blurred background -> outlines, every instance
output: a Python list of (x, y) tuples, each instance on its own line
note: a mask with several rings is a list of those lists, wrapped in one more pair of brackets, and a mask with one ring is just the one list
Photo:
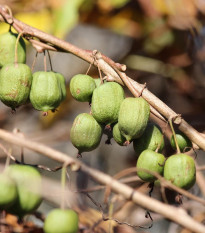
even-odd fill
[[(194, 127), (202, 133), (205, 129), (205, 29), (204, 25), (205, 1), (201, 0), (103, 0), (29, 0), (0, 0), (1, 5), (8, 4), (16, 18), (32, 26), (63, 39), (81, 48), (92, 50), (96, 49), (110, 58), (127, 66), (127, 75), (141, 83), (147, 83), (147, 88), (190, 123)], [(89, 104), (76, 102), (71, 96), (69, 90), (69, 80), (77, 73), (86, 73), (89, 64), (71, 54), (51, 52), (52, 65), (54, 70), (61, 73), (65, 76), (67, 85), (67, 97), (55, 113), (49, 112), (48, 116), (44, 117), (41, 112), (34, 110), (30, 104), (21, 107), (14, 113), (6, 106), (0, 103), (0, 127), (11, 131), (18, 129), (27, 138), (41, 142), (74, 157), (78, 154), (69, 139), (69, 134), (74, 118), (80, 113), (90, 111)], [(104, 135), (100, 146), (94, 151), (83, 154), (82, 161), (91, 166), (113, 176), (127, 168), (136, 166), (137, 158), (131, 144), (127, 147), (121, 147), (111, 140), (111, 145), (104, 144), (108, 136)], [(96, 227), (94, 232), (179, 232), (183, 233), (188, 232), (174, 224), (169, 222), (156, 214), (152, 214), (154, 225), (151, 229), (142, 229), (119, 225), (101, 221)], [(134, 225), (150, 225), (150, 220), (145, 217), (145, 211), (139, 207), (123, 200), (119, 196), (111, 195), (108, 203), (114, 203), (114, 216), (122, 221), (129, 222)], [(76, 192), (70, 194), (68, 204), (72, 208), (78, 206), (80, 213), (81, 222), (83, 226), (91, 227), (102, 217), (97, 207), (83, 194)], [(84, 174), (69, 172), (69, 186), (72, 191), (81, 190), (98, 185)], [(25, 162), (47, 166), (53, 168), (59, 164), (33, 152), (24, 149)], [(195, 217), (205, 219), (203, 207), (185, 198), (183, 206)], [(60, 199), (52, 196), (47, 193), (47, 201), (43, 202), (39, 211), (45, 214), (52, 208), (59, 205)], [(60, 171), (56, 172), (41, 171), (50, 181), (58, 192), (60, 178)], [(27, 65), (32, 66), (36, 51), (27, 42)], [(1, 142), (16, 158), (20, 160), (21, 148)], [(149, 191), (147, 185), (137, 180), (130, 184), (145, 193)], [(103, 205), (104, 199), (104, 190), (91, 193), (95, 200)], [(43, 70), (43, 55), (39, 53), (34, 71)], [(198, 184), (190, 190), (197, 196), (205, 195)], [(205, 165), (204, 157), (205, 153), (197, 150), (197, 162)], [(93, 67), (88, 74), (97, 79), (99, 74), (97, 69)], [(163, 153), (167, 156), (176, 152), (171, 150), (167, 138), (167, 147)], [(8, 31), (8, 25), (0, 22), (0, 33)], [(155, 198), (161, 199), (160, 188), (155, 188), (153, 194)], [(0, 151), (2, 165), (5, 161), (5, 154)], [(42, 222), (35, 219), (35, 223), (41, 226)], [(126, 97), (131, 95), (126, 89)], [(108, 209), (104, 208), (107, 214)]]

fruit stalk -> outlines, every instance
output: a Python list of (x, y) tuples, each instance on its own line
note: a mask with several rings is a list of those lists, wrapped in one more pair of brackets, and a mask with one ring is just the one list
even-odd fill
[(181, 153), (178, 143), (176, 137), (175, 131), (173, 127), (172, 121), (170, 118), (169, 123), (173, 134), (176, 147), (177, 151), (177, 154)]
[(66, 178), (66, 167), (67, 167), (65, 163), (62, 168), (61, 175), (61, 209), (65, 209), (65, 192)]
[(20, 38), (24, 33), (22, 32), (21, 31), (18, 35), (15, 46), (15, 59), (14, 63), (17, 64), (18, 62), (18, 45)]

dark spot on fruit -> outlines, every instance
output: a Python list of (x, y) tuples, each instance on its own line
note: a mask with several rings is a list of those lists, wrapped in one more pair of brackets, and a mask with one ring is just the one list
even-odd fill
[(14, 99), (17, 97), (18, 93), (18, 91), (16, 90), (10, 93), (6, 94), (5, 95), (10, 97)]
[(16, 109), (14, 108), (12, 108), (11, 112), (12, 114), (16, 114)]
[(44, 116), (48, 116), (48, 112), (43, 112), (42, 115)]
[(105, 126), (105, 130), (110, 131), (112, 130), (111, 125), (109, 124)]
[(123, 145), (126, 146), (128, 146), (130, 143), (130, 141), (125, 141)]
[(26, 87), (30, 87), (30, 85), (28, 81), (24, 81), (22, 80), (20, 81), (21, 85), (22, 85)]
[(112, 145), (111, 140), (112, 139), (108, 137), (106, 141), (105, 140), (105, 144), (110, 145)]
[(80, 92), (80, 89), (77, 89), (76, 93), (79, 94), (80, 94), (81, 90)]
[(78, 153), (76, 157), (79, 159), (80, 158), (82, 158), (82, 154), (78, 151)]

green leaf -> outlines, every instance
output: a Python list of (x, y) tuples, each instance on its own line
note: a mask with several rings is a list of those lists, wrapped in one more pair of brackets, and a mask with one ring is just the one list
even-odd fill
[(78, 22), (79, 14), (79, 8), (81, 5), (85, 0), (74, 0), (76, 1), (71, 0), (67, 0), (60, 8), (56, 10), (55, 15), (54, 30), (54, 34), (58, 37), (63, 38), (67, 32), (73, 28), (76, 24)]

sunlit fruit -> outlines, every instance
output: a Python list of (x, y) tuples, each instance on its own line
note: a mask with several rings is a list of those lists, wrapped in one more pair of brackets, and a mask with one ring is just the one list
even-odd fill
[(46, 112), (50, 110), (55, 110), (60, 104), (62, 100), (62, 94), (61, 85), (57, 76), (54, 72), (52, 72), (38, 71), (33, 74), (33, 79), (30, 94), (30, 100), (34, 108), (40, 111)]
[(11, 213), (17, 215), (21, 217), (36, 210), (38, 208), (42, 201), (41, 194), (41, 176), (37, 169), (31, 166), (25, 165), (13, 164), (15, 165), (11, 165), (7, 168), (6, 173), (16, 182), (18, 195), (17, 199), (14, 203), (7, 211)]
[(106, 82), (98, 87), (94, 90), (92, 98), (91, 111), (94, 118), (100, 123), (102, 123), (106, 125), (109, 125), (118, 121), (119, 110), (121, 104), (124, 99), (124, 91), (122, 87), (118, 83), (112, 82)]
[(163, 135), (157, 125), (153, 124), (154, 123), (149, 123), (146, 128), (143, 134), (140, 138), (133, 140), (133, 145), (134, 149), (138, 156), (143, 150), (150, 149), (154, 151), (158, 148), (158, 152), (160, 152), (163, 150), (164, 146), (164, 139)]
[(94, 80), (91, 76), (83, 74), (78, 74), (74, 76), (73, 76), (70, 82), (70, 90), (72, 97), (78, 101), (83, 102), (90, 102), (93, 92), (96, 87), (96, 85)]
[(10, 63), (12, 64), (8, 64), (4, 65), (0, 71), (0, 100), (6, 105), (12, 108), (13, 110), (21, 105), (25, 104), (28, 100), (31, 87), (32, 79), (32, 73), (30, 68), (26, 64), (18, 63)]
[[(176, 132), (176, 139), (180, 150), (182, 153), (185, 149), (187, 151), (191, 149), (192, 147), (192, 143), (188, 137), (184, 134), (182, 132), (178, 132), (177, 134)], [(173, 149), (176, 150), (176, 145), (174, 140), (174, 136), (172, 135), (170, 142)]]
[(7, 174), (3, 173), (1, 173), (0, 176), (0, 210), (5, 209), (12, 205), (16, 200), (18, 195), (17, 193), (17, 189), (15, 181)]
[(195, 184), (196, 176), (196, 170), (195, 163), (193, 158), (186, 154), (180, 153), (181, 154), (176, 154), (171, 156), (166, 160), (164, 168), (164, 178), (168, 180), (178, 187), (185, 189), (189, 189), (190, 188)]
[[(1, 67), (7, 64), (16, 62), (15, 61), (15, 47), (18, 34), (17, 34), (10, 31), (0, 35), (0, 67)], [(23, 38), (20, 38), (20, 39), (17, 46), (17, 62), (20, 63), (25, 63), (26, 59), (26, 47)]]
[(124, 99), (120, 107), (118, 122), (119, 129), (121, 133), (126, 139), (128, 143), (132, 140), (141, 137), (144, 132), (146, 128), (148, 121), (150, 112), (150, 108), (148, 102), (141, 97), (137, 98), (131, 97)]
[(87, 113), (82, 113), (77, 116), (74, 121), (70, 132), (70, 137), (72, 144), (79, 150), (79, 154), (80, 153), (88, 151), (91, 151), (98, 147), (99, 144), (102, 136), (103, 130), (102, 126), (95, 120), (93, 116)]
[(74, 211), (70, 209), (55, 209), (50, 212), (49, 213), (46, 218), (44, 224), (44, 228), (43, 228), (45, 233), (77, 233), (78, 231), (78, 214)]
[(137, 173), (140, 178), (144, 181), (148, 182), (152, 182), (156, 180), (157, 178), (152, 174), (143, 170), (144, 169), (149, 170), (147, 171), (155, 172), (161, 175), (163, 174), (164, 165), (165, 159), (164, 155), (153, 151), (149, 149), (145, 150), (140, 154), (140, 155), (137, 161), (137, 166), (136, 164), (137, 169)]

